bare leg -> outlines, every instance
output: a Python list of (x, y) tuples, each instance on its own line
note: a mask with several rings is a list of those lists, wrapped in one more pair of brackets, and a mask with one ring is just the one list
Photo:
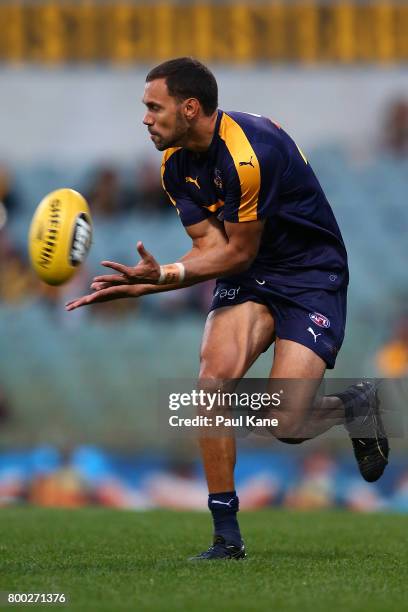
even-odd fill
[[(211, 381), (215, 381), (213, 391), (219, 388), (218, 381), (225, 379), (235, 379), (243, 377), (249, 368), (261, 353), (270, 345), (274, 338), (274, 320), (266, 306), (252, 302), (246, 302), (239, 305), (218, 309), (210, 313), (206, 322), (201, 351), (200, 379), (207, 388), (211, 387)], [(215, 437), (201, 435), (200, 440), (200, 448), (210, 494), (234, 490), (234, 470), (236, 458), (235, 438), (230, 435)]]
[(326, 366), (325, 362), (309, 348), (289, 340), (277, 339), (275, 347), (275, 355), (270, 377), (273, 386), (273, 379), (298, 379), (291, 388), (289, 395), (285, 400), (280, 410), (276, 411), (274, 416), (279, 420), (279, 427), (277, 431), (277, 437), (282, 437), (284, 441), (294, 443), (318, 436), (333, 426), (344, 423), (344, 408), (341, 401), (335, 397), (324, 397), (316, 398), (317, 391), (325, 372)]

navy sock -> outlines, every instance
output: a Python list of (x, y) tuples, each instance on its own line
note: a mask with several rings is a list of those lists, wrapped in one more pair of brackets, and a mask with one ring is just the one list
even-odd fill
[(353, 386), (343, 392), (334, 395), (339, 398), (343, 404), (345, 412), (345, 421), (346, 425), (353, 425), (355, 419), (366, 415), (368, 405), (367, 402), (367, 392), (362, 388), (358, 388)]
[(209, 494), (208, 502), (208, 506), (212, 514), (214, 525), (214, 534), (223, 536), (227, 542), (237, 545), (241, 545), (241, 536), (237, 518), (237, 513), (239, 509), (239, 500), (235, 491)]

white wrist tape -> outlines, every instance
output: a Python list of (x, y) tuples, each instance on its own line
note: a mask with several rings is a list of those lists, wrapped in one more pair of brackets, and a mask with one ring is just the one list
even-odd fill
[(180, 283), (184, 281), (185, 275), (185, 269), (184, 265), (180, 262), (175, 262), (177, 263), (160, 266), (160, 276), (158, 280), (158, 285), (165, 284)]

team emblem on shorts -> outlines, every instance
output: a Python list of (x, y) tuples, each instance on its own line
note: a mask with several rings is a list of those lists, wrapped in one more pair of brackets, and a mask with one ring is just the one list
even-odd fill
[(309, 313), (309, 318), (317, 325), (323, 328), (329, 328), (330, 326), (330, 320), (326, 317), (320, 313), (316, 312), (312, 312), (314, 313)]

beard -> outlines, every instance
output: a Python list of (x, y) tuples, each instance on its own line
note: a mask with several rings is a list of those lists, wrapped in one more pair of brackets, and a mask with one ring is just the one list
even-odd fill
[(179, 146), (183, 146), (183, 141), (188, 131), (189, 124), (182, 115), (181, 111), (177, 110), (175, 124), (174, 129), (172, 135), (165, 139), (158, 135), (160, 139), (156, 142), (153, 141), (155, 146), (158, 151), (163, 151), (167, 149)]

